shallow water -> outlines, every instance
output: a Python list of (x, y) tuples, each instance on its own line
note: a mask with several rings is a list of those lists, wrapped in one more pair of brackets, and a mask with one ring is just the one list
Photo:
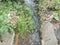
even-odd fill
[(40, 45), (39, 39), (38, 28), (38, 24), (39, 26), (38, 21), (38, 19), (36, 15), (34, 6), (35, 6), (34, 0), (23, 0), (25, 1), (25, 5), (26, 3), (30, 8), (33, 16), (32, 17), (34, 21), (34, 28), (33, 26), (35, 33), (34, 31), (31, 35), (32, 39), (32, 41), (31, 45)]

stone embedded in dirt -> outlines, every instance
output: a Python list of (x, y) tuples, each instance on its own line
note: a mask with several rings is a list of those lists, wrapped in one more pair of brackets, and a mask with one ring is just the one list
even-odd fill
[(41, 43), (45, 43), (42, 45), (58, 45), (58, 42), (54, 32), (54, 28), (53, 23), (52, 25), (49, 21), (48, 23), (44, 23), (42, 29), (41, 27), (42, 37), (43, 42)]
[(7, 32), (6, 31), (4, 35), (6, 35), (2, 38), (3, 42), (0, 42), (0, 45), (13, 45), (14, 35), (14, 33), (10, 34), (12, 33)]

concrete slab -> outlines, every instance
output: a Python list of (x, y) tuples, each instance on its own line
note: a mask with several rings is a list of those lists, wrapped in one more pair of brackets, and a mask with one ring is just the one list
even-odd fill
[(52, 25), (49, 21), (48, 23), (44, 23), (42, 29), (41, 28), (42, 35), (42, 39), (44, 43), (43, 45), (58, 45), (58, 42), (54, 32), (54, 28), (53, 23)]

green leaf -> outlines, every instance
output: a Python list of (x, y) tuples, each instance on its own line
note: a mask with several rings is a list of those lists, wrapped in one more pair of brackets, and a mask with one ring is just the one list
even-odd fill
[(58, 15), (58, 13), (54, 12), (53, 15), (56, 20), (59, 20)]

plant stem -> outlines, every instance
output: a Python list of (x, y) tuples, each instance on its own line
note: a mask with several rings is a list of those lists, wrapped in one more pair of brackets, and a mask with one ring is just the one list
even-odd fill
[(15, 39), (15, 45), (18, 45), (19, 39), (19, 33), (16, 33), (15, 36), (16, 36)]

